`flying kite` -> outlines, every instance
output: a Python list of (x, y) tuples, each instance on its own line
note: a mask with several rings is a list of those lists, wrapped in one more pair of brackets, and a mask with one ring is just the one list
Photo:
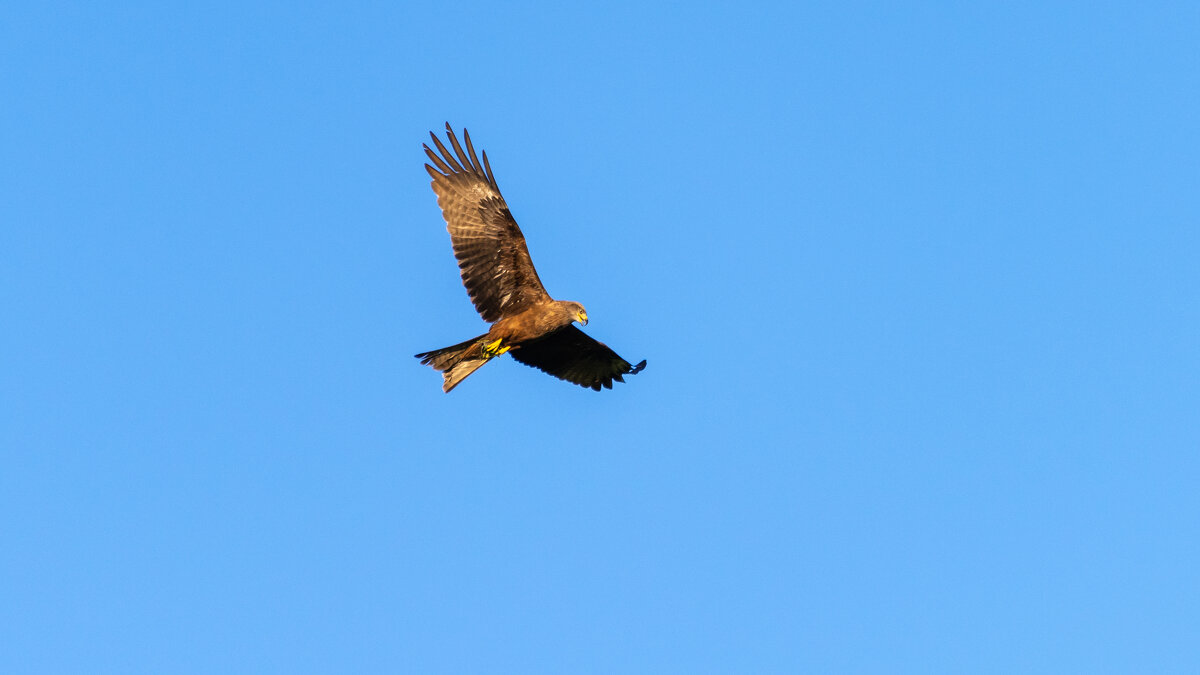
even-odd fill
[(478, 313), (492, 326), (487, 333), (455, 345), (415, 355), (424, 363), (443, 373), (445, 393), (490, 360), (508, 352), (513, 358), (563, 380), (596, 390), (612, 387), (612, 381), (624, 382), (622, 375), (639, 373), (646, 365), (645, 360), (633, 366), (608, 347), (574, 326), (574, 321), (587, 326), (588, 318), (584, 307), (576, 302), (554, 300), (546, 291), (534, 267), (522, 233), (500, 193), (485, 151), (481, 163), (464, 128), (465, 151), (447, 122), (446, 130), (452, 154), (432, 131), (430, 135), (438, 153), (425, 144), (424, 149), (434, 166), (425, 164), (444, 217), (465, 286)]

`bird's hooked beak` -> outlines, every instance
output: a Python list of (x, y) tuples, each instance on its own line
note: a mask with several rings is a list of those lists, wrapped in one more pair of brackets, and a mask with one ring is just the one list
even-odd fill
[(576, 316), (577, 321), (583, 325), (586, 326), (588, 322), (588, 319), (585, 311), (579, 311)]

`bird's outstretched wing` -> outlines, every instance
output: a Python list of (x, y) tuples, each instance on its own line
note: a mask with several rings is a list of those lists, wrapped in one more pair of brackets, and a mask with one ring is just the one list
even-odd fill
[(464, 128), (466, 153), (447, 122), (446, 131), (453, 153), (431, 132), (431, 138), (438, 152), (425, 145), (425, 152), (433, 163), (424, 165), (432, 178), (432, 186), (444, 215), (464, 284), (477, 310), (485, 321), (492, 322), (520, 312), (535, 304), (550, 300), (531, 261), (523, 234), (511, 214), (498, 188), (485, 152), (481, 163), (476, 155), (469, 135)]
[(613, 381), (624, 382), (622, 375), (639, 373), (645, 366), (647, 361), (632, 365), (602, 343), (590, 337), (573, 324), (535, 340), (523, 343), (519, 348), (512, 349), (509, 353), (517, 361), (539, 369), (558, 378), (599, 391), (602, 387), (611, 389)]

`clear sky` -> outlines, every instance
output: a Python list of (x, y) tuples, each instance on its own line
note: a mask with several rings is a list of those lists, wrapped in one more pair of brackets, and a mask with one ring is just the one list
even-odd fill
[[(0, 665), (3, 673), (399, 673), (1200, 672), (1200, 10), (1195, 3), (837, 3), (327, 3), (6, 3), (0, 12)], [(563, 383), (503, 357), (450, 393), (411, 355), (484, 332), (462, 288), (420, 146), (448, 120), (485, 149), (550, 294), (587, 305), (590, 333), (647, 370), (601, 394)]]

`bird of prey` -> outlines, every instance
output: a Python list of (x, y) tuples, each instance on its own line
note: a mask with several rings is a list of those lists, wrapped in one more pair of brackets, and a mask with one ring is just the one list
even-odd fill
[(425, 164), (444, 217), (465, 286), (477, 311), (491, 326), (489, 332), (456, 345), (415, 355), (424, 363), (443, 373), (443, 390), (448, 393), (466, 377), (493, 358), (508, 352), (513, 358), (563, 380), (596, 390), (612, 387), (612, 381), (624, 382), (622, 375), (639, 373), (646, 365), (645, 360), (633, 366), (608, 347), (574, 326), (574, 321), (586, 326), (588, 319), (584, 306), (576, 302), (554, 300), (546, 291), (534, 267), (522, 233), (502, 197), (485, 152), (480, 163), (468, 133), (464, 128), (465, 152), (448, 122), (445, 126), (452, 153), (434, 133), (430, 133), (436, 152), (427, 145), (423, 147), (433, 165)]

